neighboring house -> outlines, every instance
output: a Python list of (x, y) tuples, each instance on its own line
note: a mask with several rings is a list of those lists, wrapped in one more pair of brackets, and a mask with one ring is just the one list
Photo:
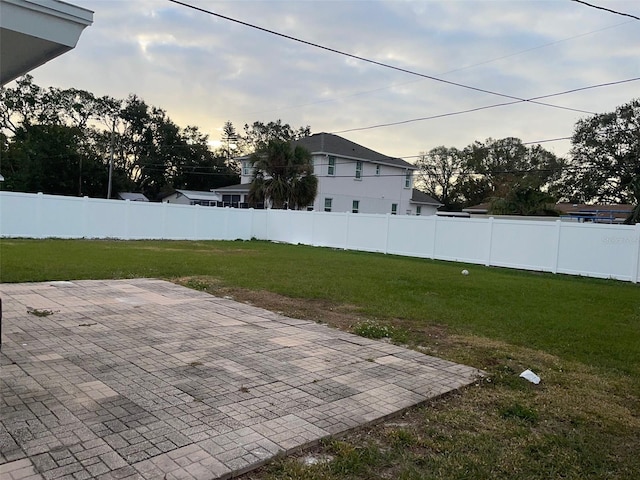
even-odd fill
[[(330, 212), (410, 214), (433, 215), (440, 203), (413, 188), (413, 174), (417, 167), (399, 158), (389, 157), (343, 138), (329, 133), (319, 133), (298, 140), (294, 144), (303, 146), (311, 153), (315, 174), (318, 178), (318, 191), (314, 203), (308, 206), (307, 210)], [(253, 176), (253, 166), (250, 156), (238, 158), (242, 166), (241, 178), (242, 184), (247, 192)]]
[(117, 195), (120, 200), (138, 201), (145, 202), (149, 202), (149, 200), (145, 195), (140, 193), (126, 192), (119, 192)]
[(423, 216), (436, 215), (438, 208), (444, 205), (427, 194), (417, 189), (413, 189), (410, 205), (412, 209), (411, 214), (414, 215)]
[(189, 205), (218, 206), (218, 197), (215, 193), (204, 191), (180, 190), (176, 190), (173, 192), (165, 195), (160, 198), (163, 203), (167, 203)]
[(486, 203), (482, 203), (462, 209), (462, 212), (467, 213), (471, 215), (487, 215), (490, 208), (490, 203), (488, 202), (484, 202)]
[[(564, 221), (590, 222), (597, 223), (623, 223), (633, 210), (633, 205), (627, 204), (618, 204), (614, 205), (608, 204), (585, 204), (557, 203), (559, 204), (549, 205), (560, 213), (560, 219)], [(473, 216), (487, 216), (490, 208), (490, 203), (483, 203), (463, 209), (462, 211)], [(548, 216), (546, 217), (542, 216), (538, 217), (511, 215), (501, 215), (501, 217), (542, 220), (557, 220), (559, 217)]]
[(82, 31), (93, 22), (93, 12), (61, 1), (45, 0), (0, 0), (0, 86), (5, 84), (75, 47)]
[(251, 184), (249, 183), (244, 183), (222, 187), (216, 189), (212, 189), (218, 200), (222, 202), (222, 206), (246, 208), (248, 207), (248, 197)]
[(559, 203), (554, 206), (561, 214), (562, 220), (571, 220), (581, 222), (608, 223), (623, 223), (633, 210), (633, 205), (627, 204), (595, 204), (591, 205), (583, 204)]

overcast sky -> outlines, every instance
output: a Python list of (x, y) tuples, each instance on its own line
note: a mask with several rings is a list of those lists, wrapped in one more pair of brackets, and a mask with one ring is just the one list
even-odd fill
[[(69, 0), (74, 4), (94, 11), (94, 24), (83, 31), (76, 49), (33, 71), (34, 81), (42, 87), (78, 88), (122, 99), (133, 92), (149, 104), (163, 108), (179, 126), (196, 125), (213, 140), (219, 140), (224, 122), (230, 119), (240, 132), (246, 122), (280, 120), (295, 127), (310, 125), (312, 132), (332, 132), (387, 155), (415, 160), (412, 156), (440, 145), (462, 148), (476, 140), (514, 136), (526, 142), (571, 136), (575, 122), (589, 114), (524, 103), (453, 116), (365, 130), (342, 131), (450, 113), (510, 101), (505, 98), (431, 80), (353, 59), (263, 32), (162, 0)], [(640, 21), (598, 10), (568, 0), (306, 1), (237, 1), (185, 0), (192, 5), (317, 44), (448, 81), (525, 99), (603, 83), (640, 77)], [(589, 112), (608, 112), (640, 95), (640, 81), (550, 98), (542, 101)], [(591, 0), (603, 6), (640, 17), (640, 0)], [(564, 156), (571, 146), (569, 141), (544, 143), (547, 149)]]

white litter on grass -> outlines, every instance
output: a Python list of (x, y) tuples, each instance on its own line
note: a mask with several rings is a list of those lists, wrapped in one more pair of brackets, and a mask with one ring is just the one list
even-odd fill
[(463, 270), (462, 270), (461, 274), (467, 276), (465, 275), (469, 275), (469, 271), (465, 269)]
[(539, 384), (541, 380), (540, 377), (530, 370), (528, 369), (524, 371), (519, 375), (519, 376), (535, 384)]
[(300, 458), (300, 462), (305, 465), (309, 466), (328, 463), (332, 461), (334, 457), (330, 455), (315, 455), (311, 454)]

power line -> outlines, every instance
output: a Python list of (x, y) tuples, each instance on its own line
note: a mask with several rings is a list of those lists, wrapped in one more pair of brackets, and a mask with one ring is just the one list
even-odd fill
[(439, 78), (431, 75), (424, 74), (400, 67), (388, 64), (353, 54), (305, 40), (262, 27), (199, 7), (177, 0), (167, 0), (170, 2), (219, 18), (283, 38), (337, 54), (393, 70), (438, 82), (470, 90), (510, 99), (520, 102), (526, 102), (533, 103), (559, 109), (567, 110), (582, 113), (595, 114), (592, 112), (561, 106), (501, 93)]
[(604, 7), (593, 4), (580, 0), (571, 0), (571, 1), (582, 4), (589, 7), (609, 12), (614, 14), (632, 18), (636, 20), (640, 20), (640, 17), (630, 14), (614, 10)]
[(573, 137), (558, 137), (560, 138), (547, 139), (535, 141), (526, 142), (522, 142), (523, 145), (528, 145), (544, 143), (553, 142), (558, 141), (569, 140)]
[[(331, 133), (337, 134), (393, 126), (446, 117), (464, 114), (504, 106), (516, 104), (536, 99), (549, 98), (553, 97), (600, 87), (609, 86), (640, 80), (640, 76), (634, 78), (577, 88), (552, 94), (540, 96), (527, 100), (517, 100), (495, 104), (487, 105), (470, 109), (452, 112), (394, 122), (354, 128), (337, 131)], [(581, 111), (584, 113), (595, 115), (595, 113)], [(530, 103), (539, 103), (533, 101)]]
[[(624, 22), (599, 29), (586, 32), (559, 40), (543, 44), (484, 61), (456, 68), (441, 73), (438, 75), (444, 75), (488, 64), (494, 62), (526, 53), (532, 51), (544, 48), (575, 39), (621, 26), (632, 22), (632, 19)], [(426, 80), (424, 79), (419, 79), (407, 82), (399, 83), (364, 91), (353, 93), (332, 98), (323, 99), (301, 104), (292, 105), (265, 110), (250, 112), (246, 114), (258, 114), (262, 113), (296, 109), (296, 108), (334, 102), (338, 100), (362, 96), (390, 89), (396, 87), (412, 84)]]

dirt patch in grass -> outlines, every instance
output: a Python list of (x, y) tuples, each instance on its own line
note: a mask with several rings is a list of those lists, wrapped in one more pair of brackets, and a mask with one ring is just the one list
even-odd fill
[[(407, 346), (428, 354), (474, 366), (487, 372), (488, 376), (474, 386), (431, 400), (381, 424), (364, 427), (340, 437), (327, 440), (315, 447), (275, 461), (240, 478), (245, 480), (306, 479), (329, 480), (345, 479), (547, 479), (551, 478), (582, 479), (623, 479), (640, 478), (640, 409), (637, 379), (611, 371), (560, 358), (545, 352), (483, 337), (457, 334), (445, 326), (391, 319), (389, 324), (407, 331)], [(268, 292), (226, 287), (210, 277), (188, 277), (174, 280), (181, 284), (281, 313), (287, 316), (321, 322), (349, 331), (360, 322), (373, 319), (366, 317), (358, 307), (316, 299), (295, 299)], [(534, 385), (518, 376), (524, 369), (531, 369), (543, 379), (539, 385)], [(304, 461), (310, 456), (328, 460), (320, 462)]]

